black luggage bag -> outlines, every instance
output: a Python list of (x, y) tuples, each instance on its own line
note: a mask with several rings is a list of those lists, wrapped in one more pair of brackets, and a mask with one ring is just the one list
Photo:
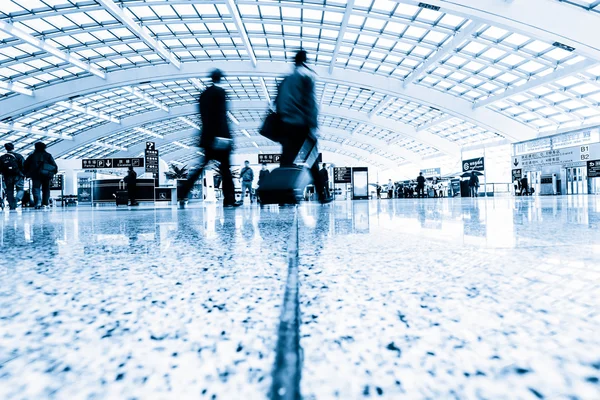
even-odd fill
[(127, 206), (128, 204), (128, 194), (127, 190), (124, 190), (125, 186), (124, 182), (119, 182), (119, 191), (118, 189), (115, 195), (116, 202), (116, 206), (123, 205)]
[(272, 170), (270, 174), (262, 180), (260, 185), (257, 190), (258, 197), (261, 204), (297, 204), (304, 196), (304, 189), (310, 181), (310, 175), (308, 171), (305, 167), (298, 166), (294, 167), (280, 167)]

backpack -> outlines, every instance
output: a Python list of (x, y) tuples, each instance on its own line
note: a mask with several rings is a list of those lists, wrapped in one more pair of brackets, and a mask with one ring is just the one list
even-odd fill
[(22, 173), (16, 156), (10, 153), (6, 153), (0, 157), (0, 173), (7, 176), (18, 176)]

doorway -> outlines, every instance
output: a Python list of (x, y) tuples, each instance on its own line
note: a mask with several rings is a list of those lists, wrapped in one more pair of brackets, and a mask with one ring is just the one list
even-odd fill
[(567, 190), (567, 194), (588, 194), (587, 168), (585, 167), (570, 167), (566, 168)]

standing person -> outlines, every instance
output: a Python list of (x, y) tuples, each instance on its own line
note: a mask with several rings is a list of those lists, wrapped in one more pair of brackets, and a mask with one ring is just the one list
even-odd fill
[(242, 181), (242, 188), (241, 201), (243, 201), (246, 191), (248, 191), (251, 205), (253, 203), (252, 190), (252, 185), (254, 178), (254, 174), (252, 168), (250, 168), (250, 162), (246, 160), (244, 164), (245, 164), (244, 168), (240, 171), (240, 177)]
[(425, 178), (422, 173), (423, 172), (420, 172), (418, 177), (417, 178), (417, 188), (416, 186), (417, 192), (417, 197), (425, 197)]
[(519, 181), (517, 177), (516, 176), (513, 183), (514, 189), (514, 195), (517, 196), (519, 195)]
[(469, 184), (471, 197), (478, 197), (479, 179), (476, 174), (475, 171), (472, 171), (471, 174), (469, 181)]
[(382, 189), (381, 185), (377, 184), (377, 190), (376, 188), (377, 195), (377, 199), (381, 199), (381, 193)]
[[(294, 58), (294, 71), (283, 80), (278, 89), (278, 93), (275, 102), (276, 108), (281, 120), (281, 131), (286, 133), (282, 138), (282, 152), (280, 163), (282, 167), (294, 166), (295, 159), (306, 142), (307, 147), (312, 147), (312, 153), (317, 151), (317, 140), (315, 133), (318, 123), (318, 106), (315, 94), (315, 83), (312, 71), (306, 66), (307, 54), (305, 50), (299, 50)], [(320, 203), (329, 203), (333, 199), (325, 197), (323, 183), (319, 174), (318, 159), (309, 167)]]
[(129, 166), (128, 173), (124, 180), (127, 184), (127, 189), (129, 201), (131, 206), (138, 206), (139, 204), (136, 199), (137, 185), (137, 174), (133, 168), (133, 166)]
[(41, 142), (36, 142), (34, 146), (35, 148), (34, 152), (27, 157), (24, 164), (24, 168), (26, 175), (32, 179), (32, 189), (35, 205), (35, 209), (39, 209), (43, 207), (48, 207), (50, 196), (50, 183), (54, 175), (58, 172), (58, 168), (52, 156), (46, 150), (46, 144)]
[(264, 179), (265, 179), (269, 176), (270, 172), (267, 167), (267, 165), (266, 163), (262, 163), (261, 172), (260, 170), (259, 175), (258, 186), (260, 186)]
[[(11, 143), (6, 143), (4, 146), (7, 152), (0, 157), (0, 172), (3, 176), (3, 184), (10, 210), (16, 210), (18, 203), (22, 200), (24, 193), (24, 178), (25, 174), (24, 167), (24, 158), (18, 153), (14, 152), (14, 145)], [(15, 195), (15, 188), (16, 190), (16, 198)]]
[(329, 186), (329, 177), (326, 165), (324, 162), (321, 169), (319, 172), (323, 186), (324, 194), (325, 198), (329, 198), (330, 197)]
[(521, 196), (525, 196), (528, 195), (528, 190), (529, 188), (527, 176), (523, 176), (521, 180)]
[(393, 197), (394, 185), (391, 179), (389, 179), (387, 186), (387, 191), (388, 199), (392, 199)]
[(183, 193), (183, 199), (187, 198), (195, 182), (202, 174), (207, 164), (212, 160), (218, 161), (222, 179), (223, 203), (224, 207), (236, 207), (242, 204), (235, 201), (235, 193), (232, 175), (230, 169), (230, 156), (232, 149), (232, 141), (227, 116), (227, 96), (225, 91), (220, 85), (223, 75), (222, 71), (215, 69), (210, 74), (212, 84), (202, 92), (199, 102), (199, 108), (202, 124), (202, 128), (199, 145), (204, 151), (204, 157), (197, 169), (188, 176)]

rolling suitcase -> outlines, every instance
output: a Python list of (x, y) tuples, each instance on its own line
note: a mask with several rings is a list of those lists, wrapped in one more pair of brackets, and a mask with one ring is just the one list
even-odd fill
[(125, 183), (123, 182), (119, 182), (119, 191), (118, 189), (115, 195), (116, 202), (116, 206), (123, 205), (127, 206), (128, 204), (128, 193), (126, 189), (125, 191)]
[(270, 174), (262, 180), (260, 185), (257, 190), (258, 197), (261, 204), (297, 204), (304, 196), (304, 189), (311, 180), (309, 172), (305, 167), (299, 166), (294, 167), (280, 167), (272, 170)]

